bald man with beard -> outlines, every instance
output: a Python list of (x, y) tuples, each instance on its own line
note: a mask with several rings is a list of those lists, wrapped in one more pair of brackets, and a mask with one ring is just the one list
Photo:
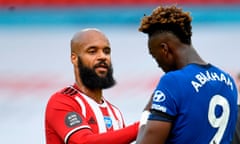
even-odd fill
[(117, 144), (129, 144), (135, 140), (138, 132), (139, 122), (133, 124), (128, 126), (125, 126), (124, 120), (119, 109), (104, 98), (103, 94), (103, 90), (112, 87), (115, 83), (113, 76), (113, 70), (111, 62), (111, 47), (108, 39), (99, 29), (84, 29), (74, 35), (71, 41), (71, 60), (74, 69), (75, 83), (58, 91), (51, 96), (47, 104), (45, 115), (45, 124), (46, 144), (108, 144), (112, 143)]

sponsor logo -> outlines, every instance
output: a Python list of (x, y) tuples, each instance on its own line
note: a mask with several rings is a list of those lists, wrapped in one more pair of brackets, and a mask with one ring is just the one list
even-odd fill
[(67, 113), (67, 115), (65, 117), (65, 123), (68, 127), (72, 127), (80, 125), (82, 122), (82, 120), (80, 116), (75, 112), (71, 112)]
[(164, 93), (162, 91), (158, 90), (156, 90), (154, 94), (153, 101), (156, 102), (161, 102), (165, 101), (166, 97)]
[(152, 107), (150, 108), (164, 112), (168, 111), (167, 110), (167, 108), (163, 106), (161, 106), (157, 104), (152, 104)]

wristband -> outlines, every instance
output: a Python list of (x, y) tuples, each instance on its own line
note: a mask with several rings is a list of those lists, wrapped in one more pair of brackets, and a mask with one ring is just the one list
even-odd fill
[(140, 120), (139, 128), (144, 125), (146, 125), (148, 118), (150, 114), (150, 112), (146, 110), (142, 112)]

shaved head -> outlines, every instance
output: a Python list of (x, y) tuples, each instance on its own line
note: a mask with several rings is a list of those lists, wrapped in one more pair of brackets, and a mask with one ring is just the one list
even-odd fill
[(80, 48), (86, 44), (88, 44), (92, 42), (101, 39), (99, 40), (103, 40), (107, 42), (108, 44), (109, 42), (109, 41), (105, 35), (98, 29), (94, 28), (88, 28), (84, 29), (76, 33), (75, 34), (71, 40), (71, 52), (73, 52), (78, 53), (80, 49), (78, 48)]
[(76, 81), (81, 85), (86, 87), (91, 90), (96, 89), (103, 89), (108, 88), (114, 85), (115, 81), (113, 77), (113, 71), (111, 61), (111, 50), (110, 43), (108, 39), (103, 32), (95, 28), (88, 28), (80, 31), (74, 34), (73, 38), (71, 40), (71, 61), (74, 67)]

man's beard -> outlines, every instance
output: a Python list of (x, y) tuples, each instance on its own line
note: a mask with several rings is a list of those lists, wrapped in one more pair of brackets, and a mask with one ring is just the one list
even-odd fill
[[(79, 77), (81, 78), (83, 85), (84, 85), (90, 89), (94, 90), (95, 89), (106, 89), (111, 87), (115, 85), (116, 82), (115, 81), (113, 77), (113, 70), (112, 65), (108, 66), (107, 76), (103, 77), (98, 76), (96, 72), (95, 71), (96, 66), (92, 69), (85, 66), (84, 65), (80, 57), (78, 57), (78, 63)], [(99, 63), (103, 63), (105, 62), (101, 62)]]

